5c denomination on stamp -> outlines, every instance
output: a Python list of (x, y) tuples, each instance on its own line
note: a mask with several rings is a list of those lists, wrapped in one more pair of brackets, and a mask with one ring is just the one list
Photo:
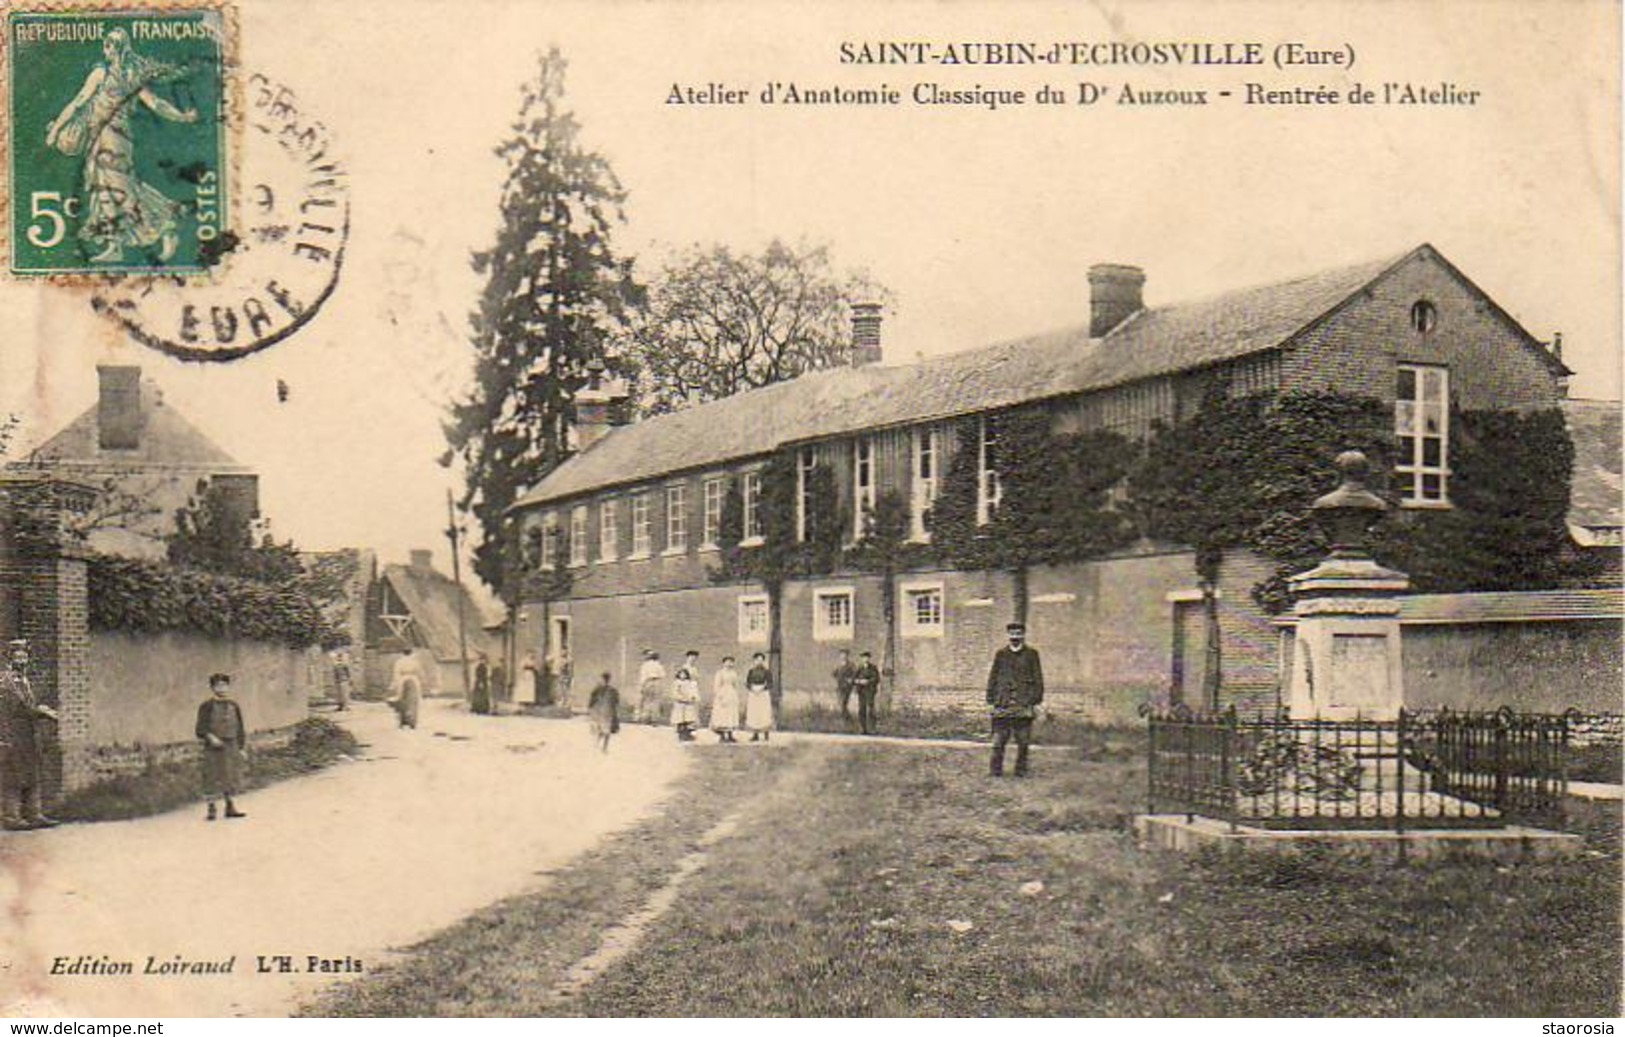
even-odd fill
[(159, 3), (150, 7), (96, 8), (58, 5), (48, 10), (13, 10), (7, 14), (7, 119), (11, 271), (31, 275), (115, 274), (137, 272), (202, 273), (219, 254), (218, 243), (229, 231), (228, 20), (220, 7)]

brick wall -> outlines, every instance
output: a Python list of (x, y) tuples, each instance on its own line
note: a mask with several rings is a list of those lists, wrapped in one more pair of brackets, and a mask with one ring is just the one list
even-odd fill
[[(1049, 710), (1100, 720), (1130, 720), (1143, 702), (1165, 697), (1170, 671), (1173, 605), (1168, 595), (1195, 587), (1191, 554), (1171, 552), (1035, 570), (1029, 576), (1028, 639), (1044, 658)], [(740, 597), (762, 595), (757, 585), (740, 584), (580, 598), (553, 605), (552, 614), (571, 618), (577, 709), (600, 674), (607, 670), (623, 693), (633, 689), (643, 648), (660, 650), (669, 673), (689, 647), (701, 652), (703, 695), (722, 655), (734, 655), (744, 669), (752, 652), (768, 650), (766, 640), (740, 641)], [(1004, 626), (1014, 614), (1013, 580), (1007, 573), (942, 571), (901, 574), (898, 587), (941, 585), (944, 605), (942, 636), (897, 636), (895, 706), (981, 712), (991, 655), (1005, 642)], [(885, 628), (880, 577), (870, 574), (839, 574), (788, 584), (783, 607), (784, 705), (792, 712), (814, 702), (832, 708), (836, 698), (831, 677), (841, 648), (873, 652), (878, 665), (884, 656)], [(1264, 571), (1257, 562), (1240, 555), (1226, 564), (1220, 589), (1227, 692), (1247, 702), (1275, 700), (1278, 633), (1251, 601), (1250, 588)], [(854, 621), (849, 638), (819, 639), (813, 621), (818, 591), (847, 589), (853, 593)], [(540, 605), (530, 604), (520, 649), (540, 652)], [(899, 611), (907, 601), (900, 589)]]
[[(1395, 364), (1403, 362), (1449, 366), (1452, 397), (1464, 409), (1555, 406), (1562, 394), (1541, 355), (1498, 314), (1492, 304), (1464, 286), (1436, 257), (1422, 251), (1383, 278), (1370, 294), (1357, 296), (1333, 316), (1305, 334), (1283, 359), (1283, 383), (1285, 388), (1334, 390), (1392, 401), (1396, 392)], [(1438, 324), (1426, 334), (1412, 329), (1410, 318), (1412, 304), (1424, 299), (1434, 304)]]

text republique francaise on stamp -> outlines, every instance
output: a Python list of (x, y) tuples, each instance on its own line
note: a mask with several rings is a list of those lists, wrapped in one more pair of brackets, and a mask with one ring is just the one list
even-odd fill
[(7, 118), (11, 271), (16, 274), (200, 273), (212, 266), (229, 231), (228, 22), (219, 8), (195, 6), (111, 9), (56, 6), (40, 10), (12, 10), (7, 17)]

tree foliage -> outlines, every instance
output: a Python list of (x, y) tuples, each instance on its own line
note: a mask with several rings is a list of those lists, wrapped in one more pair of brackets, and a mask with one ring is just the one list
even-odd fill
[(94, 555), (87, 566), (89, 621), (92, 629), (149, 632), (191, 632), (216, 637), (274, 641), (299, 649), (319, 644), (332, 647), (339, 643), (319, 604), (297, 584), (276, 584), (211, 572), (178, 568), (151, 561)]
[(836, 272), (826, 246), (790, 245), (775, 239), (760, 254), (738, 253), (723, 245), (690, 248), (664, 267), (651, 283), (647, 307), (635, 317), (625, 341), (626, 360), (636, 369), (640, 409), (646, 414), (664, 413), (797, 377), (805, 372), (849, 363), (851, 351), (851, 303), (882, 302), (888, 293), (859, 271)]
[(541, 58), (536, 78), (522, 87), (520, 110), (508, 137), (495, 149), (508, 168), (499, 204), (500, 228), (493, 246), (473, 256), (473, 269), (486, 278), (471, 324), (475, 359), (474, 386), (466, 398), (454, 405), (445, 432), (450, 448), (444, 462), (460, 456), (466, 473), (461, 506), (475, 515), (481, 533), (474, 552), (476, 573), (493, 589), (505, 590), (504, 571), (514, 564), (512, 539), (505, 534), (506, 510), (526, 487), (540, 480), (567, 457), (573, 399), (588, 380), (588, 364), (608, 357), (607, 343), (640, 296), (629, 261), (618, 256), (611, 244), (611, 229), (621, 221), (626, 194), (605, 158), (581, 144), (578, 123), (564, 103), (565, 60), (555, 47)]
[[(305, 607), (314, 608), (317, 626), (305, 642), (332, 648), (348, 643), (347, 614), (351, 606), (350, 588), (359, 567), (359, 556), (352, 550), (304, 556), (291, 540), (279, 541), (272, 535), (269, 523), (236, 506), (218, 484), (200, 481), (188, 503), (176, 511), (175, 528), (166, 539), (167, 559), (173, 571), (197, 576), (176, 576), (182, 588), (215, 586), (202, 581), (204, 574), (227, 579), (231, 587), (253, 586), (253, 597), (263, 604), (243, 607), (265, 609), (264, 601), (276, 603), (276, 609), (289, 614), (281, 619), (254, 618), (249, 624), (284, 632), (259, 636), (292, 641), (306, 638), (306, 633), (288, 634), (290, 630), (302, 631), (306, 622)], [(158, 577), (132, 571), (124, 576), (125, 584), (157, 594)], [(192, 624), (197, 629), (214, 632), (211, 626)]]

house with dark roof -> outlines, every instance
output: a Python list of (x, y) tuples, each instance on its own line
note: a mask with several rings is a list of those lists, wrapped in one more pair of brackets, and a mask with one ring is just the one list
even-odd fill
[(380, 567), (367, 595), (364, 645), (365, 689), (369, 697), (382, 697), (388, 692), (394, 664), (408, 646), (420, 653), (429, 694), (463, 696), (463, 648), (465, 644), (470, 668), (480, 652), (494, 660), (500, 655), (501, 639), (490, 634), (486, 615), (472, 596), (449, 576), (434, 568), (430, 549), (412, 550), (408, 564), (391, 563)]
[[(742, 495), (745, 544), (762, 535), (760, 470), (774, 453), (792, 451), (800, 474), (828, 467), (855, 540), (861, 516), (888, 490), (906, 502), (912, 537), (929, 540), (927, 516), (957, 449), (976, 449), (978, 519), (992, 515), (1000, 495), (995, 416), (1014, 407), (1045, 407), (1056, 431), (1114, 430), (1135, 440), (1190, 415), (1214, 385), (1236, 395), (1273, 390), (1333, 390), (1380, 400), (1392, 407), (1401, 456), (1395, 474), (1405, 508), (1450, 508), (1451, 409), (1554, 408), (1564, 399), (1569, 372), (1556, 352), (1535, 338), (1434, 248), (1424, 244), (1402, 255), (1185, 303), (1146, 306), (1144, 271), (1117, 263), (1090, 267), (1087, 324), (899, 367), (878, 363), (878, 326), (867, 313), (855, 366), (824, 371), (634, 424), (612, 425), (608, 393), (591, 391), (579, 401), (580, 450), (521, 497), (512, 510), (546, 566), (567, 564), (573, 576), (567, 598), (524, 611), (562, 629), (524, 628), (519, 644), (541, 650), (563, 633), (577, 671), (630, 679), (642, 650), (699, 650), (706, 663), (767, 648), (768, 601), (759, 585), (715, 582), (723, 508), (731, 484)], [(1192, 554), (1180, 545), (1141, 543), (1104, 560), (1032, 569), (1027, 586), (1029, 640), (1043, 652), (1051, 708), (1104, 718), (1130, 716), (1146, 700), (1196, 699), (1203, 631)], [(904, 573), (896, 579), (895, 692), (899, 704), (976, 707), (1013, 603), (1012, 579), (1005, 573), (942, 569)], [(781, 666), (786, 697), (831, 693), (829, 674), (839, 649), (880, 651), (885, 640), (880, 577), (862, 571), (790, 581), (783, 594)], [(1267, 707), (1276, 695), (1283, 639), (1249, 593), (1264, 571), (1260, 560), (1232, 551), (1218, 585), (1226, 694), (1241, 703)], [(806, 493), (797, 493), (798, 529), (803, 526)]]
[(175, 529), (175, 514), (197, 493), (200, 483), (209, 483), (227, 504), (249, 519), (259, 515), (258, 475), (225, 452), (166, 402), (161, 388), (132, 365), (99, 365), (97, 402), (8, 468), (15, 471), (47, 473), (89, 485), (99, 492), (91, 513), (86, 519), (89, 545), (99, 552), (139, 558), (164, 558), (165, 540)]

